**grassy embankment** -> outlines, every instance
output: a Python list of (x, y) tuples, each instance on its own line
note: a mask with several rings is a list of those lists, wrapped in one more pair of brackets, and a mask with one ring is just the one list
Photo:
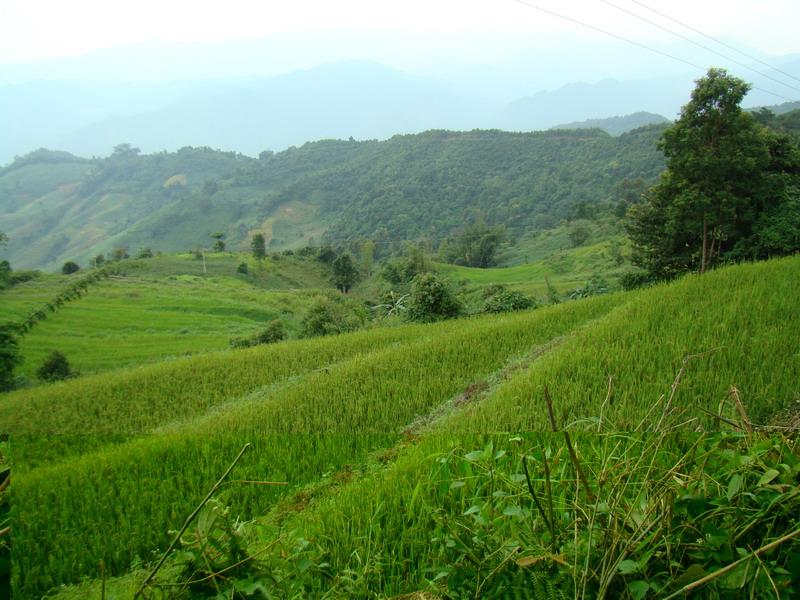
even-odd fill
[[(687, 361), (673, 402), (691, 421), (686, 427), (717, 428), (717, 422), (699, 409), (715, 412), (734, 384), (754, 420), (765, 420), (796, 402), (800, 359), (791, 341), (800, 338), (800, 324), (793, 317), (793, 289), (800, 270), (800, 258), (736, 267), (639, 292), (603, 297), (506, 317), (474, 319), (421, 328), (391, 330), (402, 338), (364, 354), (361, 350), (322, 370), (290, 377), (277, 373), (272, 387), (236, 392), (229, 397), (238, 401), (199, 407), (172, 423), (141, 438), (20, 474), (15, 483), (15, 509), (19, 524), (15, 537), (16, 585), (30, 593), (96, 573), (100, 558), (114, 574), (124, 573), (135, 556), (166, 543), (165, 529), (178, 524), (246, 441), (256, 446), (237, 470), (237, 479), (286, 479), (288, 488), (232, 487), (229, 499), (236, 514), (253, 516), (270, 509), (280, 497), (365, 460), (372, 453), (394, 447), (397, 460), (340, 489), (292, 517), (292, 529), (316, 541), (334, 572), (366, 568), (372, 575), (361, 580), (371, 592), (396, 593), (420, 588), (426, 567), (435, 563), (427, 524), (443, 503), (419, 481), (430, 481), (431, 457), (457, 447), (476, 448), (476, 436), (487, 432), (547, 429), (541, 389), (550, 386), (560, 423), (574, 423), (576, 428), (597, 427), (593, 418), (603, 412), (605, 425), (627, 431), (644, 419), (661, 395), (670, 395), (670, 386), (688, 355), (701, 355)], [(105, 384), (101, 377), (62, 384), (60, 392), (86, 385), (78, 396), (108, 397), (108, 413), (91, 415), (85, 430), (88, 436), (115, 421), (123, 431), (132, 417), (124, 408), (125, 387), (112, 395), (103, 390), (122, 374), (112, 373)], [(397, 448), (401, 430), (428, 414), (430, 423), (420, 442)], [(28, 433), (33, 443), (28, 460), (52, 460), (33, 427)], [(154, 386), (152, 396), (141, 401), (169, 413), (169, 394)], [(391, 334), (378, 331), (340, 337), (330, 343), (345, 349), (360, 339)], [(62, 415), (66, 426), (81, 403), (67, 400)], [(289, 348), (292, 344), (250, 351), (254, 357)], [(383, 556), (381, 565), (357, 565), (368, 556)], [(46, 555), (36, 540), (53, 541)], [(187, 369), (200, 357), (173, 366)], [(27, 435), (17, 442), (24, 456)]]
[[(191, 255), (167, 255), (139, 261), (125, 267), (125, 277), (113, 277), (92, 286), (83, 298), (67, 304), (33, 329), (23, 340), (21, 347), (24, 361), (18, 372), (31, 379), (46, 356), (55, 349), (64, 353), (76, 371), (85, 374), (226, 348), (231, 338), (252, 335), (273, 319), (282, 319), (289, 336), (296, 335), (302, 318), (315, 295), (331, 285), (326, 267), (316, 260), (286, 257), (258, 262), (240, 254), (207, 254), (205, 274), (202, 261)], [(0, 320), (18, 320), (47, 302), (82, 274), (69, 276), (45, 275), (0, 293)], [(242, 261), (248, 263), (249, 273), (245, 275), (235, 272)]]

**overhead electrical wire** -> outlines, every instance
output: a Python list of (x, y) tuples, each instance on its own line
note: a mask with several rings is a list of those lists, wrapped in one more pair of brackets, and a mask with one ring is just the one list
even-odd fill
[(782, 70), (777, 68), (762, 60), (731, 45), (723, 41), (703, 32), (683, 22), (653, 8), (637, 0), (630, 1), (656, 14), (698, 34), (712, 41), (738, 53), (745, 57), (785, 76), (800, 82), (800, 78)]
[[(525, 0), (511, 0), (517, 3), (591, 30), (614, 38), (687, 65), (704, 72), (706, 68), (690, 61), (645, 44), (574, 18), (554, 11)], [(753, 85), (752, 89), (757, 90), (776, 97), (786, 101), (793, 101), (785, 96)]]
[(707, 46), (664, 26), (614, 3), (608, 0), (598, 0), (601, 2), (615, 9), (660, 29), (668, 33), (686, 41), (702, 49), (712, 53), (736, 64), (778, 84), (783, 85), (795, 91), (800, 92), (800, 88), (780, 80), (754, 68), (738, 60)]

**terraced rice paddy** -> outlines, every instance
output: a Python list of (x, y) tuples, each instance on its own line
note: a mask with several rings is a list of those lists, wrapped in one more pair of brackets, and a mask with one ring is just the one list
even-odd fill
[[(306, 591), (338, 590), (341, 596), (389, 596), (421, 590), (438, 575), (427, 571), (442, 560), (449, 546), (431, 542), (448, 519), (471, 509), (469, 496), (448, 497), (449, 488), (469, 490), (480, 469), (466, 470), (462, 458), (492, 442), (500, 457), (515, 455), (517, 445), (536, 448), (548, 443), (562, 458), (553, 463), (567, 469), (562, 448), (538, 433), (548, 429), (544, 387), (553, 398), (557, 422), (576, 431), (628, 431), (653, 428), (670, 397), (669, 422), (683, 429), (717, 430), (721, 422), (713, 417), (734, 385), (753, 420), (766, 423), (798, 401), (800, 321), (793, 315), (800, 261), (799, 257), (726, 269), (637, 292), (603, 296), (506, 316), (464, 319), (426, 326), (405, 326), (239, 351), (227, 351), (102, 374), (8, 395), (0, 403), (0, 425), (15, 432), (14, 455), (20, 467), (14, 484), (16, 588), (28, 597), (99, 574), (100, 560), (109, 575), (120, 576), (109, 588), (122, 595), (142, 573), (135, 567), (152, 558), (246, 443), (251, 444), (224, 495), (232, 513), (244, 519), (261, 518), (265, 528), (252, 531), (254, 545), (310, 540), (305, 556), (339, 575), (310, 577)], [(593, 476), (600, 477), (615, 451), (621, 463), (632, 459), (648, 438), (635, 436), (618, 448), (576, 438)], [(683, 455), (685, 442), (678, 436), (647, 456), (662, 466)], [(81, 597), (90, 587), (65, 589), (64, 597)], [(289, 485), (276, 487), (242, 482), (283, 481)], [(735, 417), (733, 404), (722, 405), (722, 417)], [(522, 494), (509, 481), (504, 493)]]

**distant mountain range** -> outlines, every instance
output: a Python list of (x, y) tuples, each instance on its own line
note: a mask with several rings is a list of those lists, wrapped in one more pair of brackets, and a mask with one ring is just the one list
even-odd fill
[(551, 129), (600, 129), (614, 136), (617, 136), (637, 128), (657, 124), (664, 124), (670, 121), (662, 116), (657, 114), (645, 112), (637, 112), (632, 114), (602, 119), (590, 119), (583, 121), (557, 125)]
[[(478, 128), (494, 128), (512, 131), (530, 131), (644, 111), (674, 119), (691, 90), (694, 75), (669, 73), (657, 78), (620, 80), (604, 78), (593, 82), (573, 83), (539, 92), (550, 76), (525, 82), (524, 71), (511, 73), (494, 67), (475, 65), (439, 69), (436, 74), (418, 75), (370, 61), (343, 61), (273, 76), (138, 83), (106, 81), (40, 80), (0, 86), (0, 166), (39, 147), (57, 148), (87, 156), (108, 156), (114, 146), (125, 141), (147, 152), (173, 151), (185, 146), (205, 146), (257, 156), (263, 150), (278, 151), (310, 141), (329, 138), (386, 139), (395, 134), (416, 133), (430, 129), (468, 130)], [(628, 125), (607, 123), (608, 130), (618, 135)], [(768, 97), (753, 94), (751, 104), (767, 104)], [(800, 75), (800, 61), (785, 66)]]

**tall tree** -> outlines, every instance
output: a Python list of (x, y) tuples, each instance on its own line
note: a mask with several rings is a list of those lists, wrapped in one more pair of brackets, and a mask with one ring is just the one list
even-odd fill
[(333, 280), (336, 287), (342, 292), (347, 293), (352, 286), (358, 279), (358, 271), (349, 253), (344, 253), (333, 261), (332, 265), (333, 269)]
[(221, 232), (216, 232), (209, 235), (215, 240), (212, 247), (214, 252), (223, 252), (225, 249), (225, 245), (224, 238), (225, 234)]
[(258, 260), (262, 260), (266, 255), (266, 247), (264, 235), (260, 233), (256, 233), (251, 239), (251, 248), (253, 256)]
[(648, 192), (646, 203), (631, 207), (631, 222), (628, 229), (634, 245), (634, 263), (645, 268), (655, 277), (668, 278), (689, 270), (703, 272), (723, 258), (736, 254), (747, 254), (754, 230), (764, 211), (782, 202), (790, 176), (779, 162), (789, 140), (780, 140), (758, 124), (751, 114), (742, 110), (739, 105), (750, 88), (743, 80), (730, 76), (724, 69), (710, 69), (706, 76), (697, 81), (689, 102), (683, 108), (679, 119), (665, 131), (659, 145), (667, 160), (667, 168), (658, 184)]

